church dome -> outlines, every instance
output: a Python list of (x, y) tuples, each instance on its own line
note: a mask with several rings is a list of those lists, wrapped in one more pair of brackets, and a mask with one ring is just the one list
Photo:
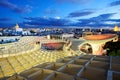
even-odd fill
[(116, 26), (115, 24), (114, 31), (119, 31), (120, 30), (117, 24)]
[(18, 23), (17, 25), (16, 23), (15, 29), (18, 29), (19, 27)]

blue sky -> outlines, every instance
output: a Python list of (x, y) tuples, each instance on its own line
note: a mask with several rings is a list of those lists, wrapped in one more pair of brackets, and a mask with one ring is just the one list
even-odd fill
[(46, 26), (70, 26), (68, 25), (75, 26), (79, 26), (83, 27), (87, 26), (94, 27), (112, 27), (116, 24), (120, 25), (120, 0), (0, 0), (0, 27), (11, 27), (15, 25), (16, 23), (20, 24), (21, 27), (40, 27), (41, 25)]

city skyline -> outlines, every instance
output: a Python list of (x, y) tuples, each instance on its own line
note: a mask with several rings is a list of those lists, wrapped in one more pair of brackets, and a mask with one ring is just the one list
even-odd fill
[(49, 26), (78, 26), (85, 27), (83, 26), (98, 27), (104, 27), (102, 26), (109, 27), (114, 27), (115, 23), (119, 25), (120, 21), (120, 0), (43, 0), (45, 1), (41, 0), (0, 0), (0, 8), (1, 12), (0, 17), (0, 27), (13, 27), (17, 23), (22, 27), (32, 27)]

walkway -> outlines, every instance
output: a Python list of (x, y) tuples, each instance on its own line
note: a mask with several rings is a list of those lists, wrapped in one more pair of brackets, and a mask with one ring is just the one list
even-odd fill
[(72, 42), (71, 49), (75, 51), (79, 51), (78, 46), (82, 43), (86, 41), (83, 39), (73, 39), (71, 40)]

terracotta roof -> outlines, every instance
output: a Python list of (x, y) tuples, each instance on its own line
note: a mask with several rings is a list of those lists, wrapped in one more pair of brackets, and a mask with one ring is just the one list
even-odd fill
[(84, 37), (84, 39), (89, 40), (100, 40), (109, 39), (115, 37), (115, 34), (100, 34), (98, 35), (89, 35)]

